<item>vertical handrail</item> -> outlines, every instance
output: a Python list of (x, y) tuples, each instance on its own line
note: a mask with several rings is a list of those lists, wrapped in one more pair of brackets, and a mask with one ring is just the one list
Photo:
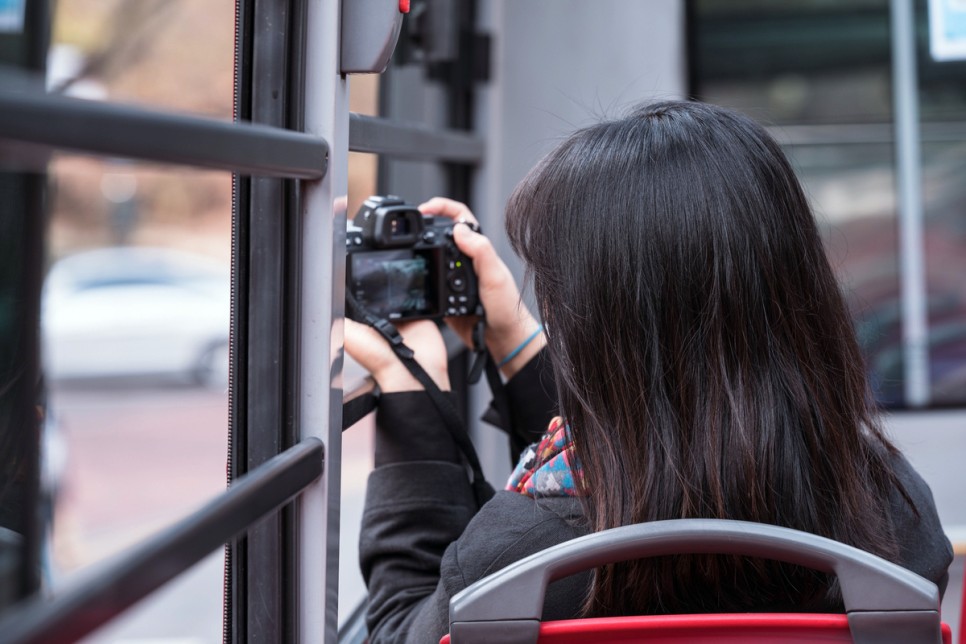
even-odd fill
[(900, 280), (905, 404), (911, 407), (924, 407), (930, 403), (930, 374), (928, 344), (928, 321), (924, 247), (921, 154), (920, 147), (915, 17), (913, 0), (891, 0), (892, 83), (895, 130), (895, 146), (900, 242)]
[(298, 510), (299, 542), (297, 566), (299, 574), (298, 641), (309, 643), (338, 641), (338, 573), (341, 454), (341, 351), (343, 340), (341, 321), (344, 307), (345, 217), (347, 191), (349, 110), (347, 78), (339, 74), (341, 2), (308, 2), (306, 17), (306, 46), (304, 102), (305, 131), (330, 142), (328, 172), (321, 180), (303, 183), (301, 270), (299, 304), (300, 317), (299, 414), (300, 438), (317, 437), (324, 441), (331, 458), (323, 478), (304, 492)]

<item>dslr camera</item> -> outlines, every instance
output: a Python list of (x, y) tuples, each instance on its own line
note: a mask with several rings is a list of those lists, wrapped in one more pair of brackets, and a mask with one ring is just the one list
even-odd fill
[(394, 196), (374, 196), (367, 199), (347, 228), (346, 288), (361, 306), (376, 316), (393, 321), (475, 315), (482, 315), (477, 280), (470, 259), (461, 253), (453, 239), (454, 221), (448, 218), (424, 215), (415, 207)]

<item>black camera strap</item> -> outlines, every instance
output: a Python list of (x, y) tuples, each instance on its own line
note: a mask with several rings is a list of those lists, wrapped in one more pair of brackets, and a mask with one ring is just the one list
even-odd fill
[[(477, 503), (480, 507), (494, 495), (494, 490), (484, 477), (478, 455), (457, 409), (415, 359), (413, 350), (404, 343), (401, 334), (390, 322), (371, 313), (362, 306), (351, 293), (347, 293), (347, 303), (352, 318), (362, 321), (376, 330), (389, 344), (396, 355), (423, 387), (439, 413), (458, 448), (463, 454), (472, 472), (472, 486)], [(485, 350), (481, 359), (480, 354), (482, 343), (482, 320), (474, 332), (474, 342), (478, 356), (471, 371), (476, 371), (477, 380), (485, 360)], [(375, 397), (371, 406), (375, 407)]]

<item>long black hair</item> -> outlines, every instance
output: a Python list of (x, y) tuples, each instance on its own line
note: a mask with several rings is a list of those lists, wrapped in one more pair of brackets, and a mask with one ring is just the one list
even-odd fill
[[(555, 149), (519, 185), (508, 203), (506, 225), (511, 244), (525, 261), (545, 323), (562, 413), (568, 422), (583, 475), (586, 513), (594, 531), (656, 519), (725, 518), (780, 525), (823, 535), (895, 561), (898, 547), (888, 513), (889, 493), (899, 485), (890, 463), (895, 450), (881, 431), (849, 315), (824, 252), (807, 200), (782, 151), (761, 126), (734, 111), (695, 102), (662, 102), (635, 109), (630, 115), (580, 130)], [(591, 615), (826, 607), (837, 604), (835, 584), (823, 575), (779, 563), (719, 556), (680, 556), (630, 562), (597, 570), (584, 613)]]

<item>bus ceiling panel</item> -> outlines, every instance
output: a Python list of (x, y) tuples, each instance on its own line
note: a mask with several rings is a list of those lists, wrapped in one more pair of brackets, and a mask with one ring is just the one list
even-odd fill
[(308, 438), (233, 482), (226, 492), (177, 524), (115, 559), (51, 599), (38, 598), (10, 610), (0, 622), (1, 639), (7, 644), (75, 641), (111, 620), (122, 612), (190, 567), (271, 512), (280, 509), (322, 475), (324, 468), (324, 445), (319, 439)]
[(349, 127), (349, 151), (372, 153), (404, 159), (458, 163), (477, 166), (484, 158), (485, 146), (482, 138), (461, 131), (433, 129), (423, 125), (394, 121), (351, 113)]
[(328, 145), (324, 140), (307, 134), (257, 124), (237, 123), (210, 118), (176, 114), (123, 105), (65, 97), (28, 88), (17, 82), (8, 83), (8, 74), (4, 71), (0, 76), (0, 149), (7, 164), (27, 146), (32, 153), (22, 160), (28, 164), (37, 159), (41, 151), (61, 150), (211, 168), (244, 174), (297, 179), (318, 179), (324, 176), (327, 168)]

